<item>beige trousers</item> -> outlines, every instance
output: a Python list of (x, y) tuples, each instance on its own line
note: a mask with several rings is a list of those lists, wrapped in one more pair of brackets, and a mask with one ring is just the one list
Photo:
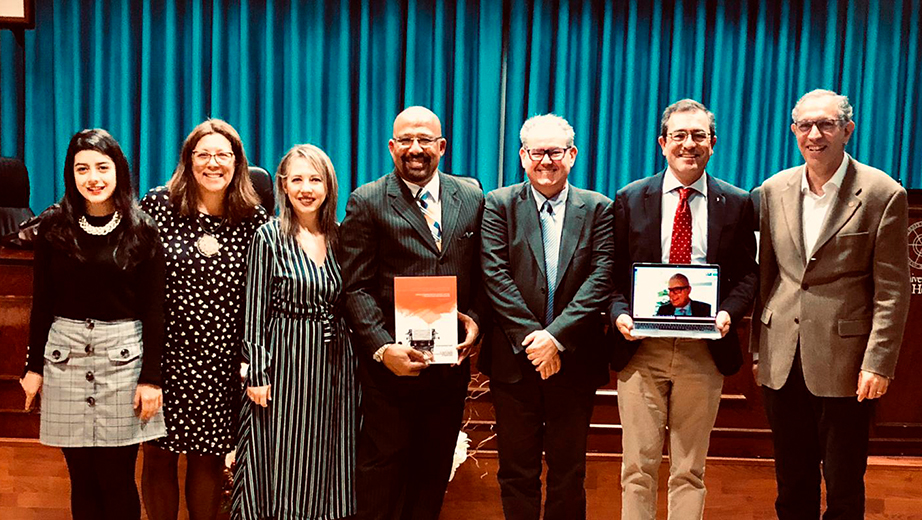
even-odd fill
[(670, 476), (668, 480), (668, 519), (673, 520), (692, 520), (702, 518), (706, 491), (704, 480), (705, 461), (712, 429), (716, 419), (724, 377), (717, 370), (704, 340), (669, 338), (648, 338), (643, 340), (629, 363), (618, 375), (618, 404), (622, 424), (623, 460), (621, 477), (622, 491), (622, 520), (655, 520), (657, 501), (657, 477), (662, 458), (665, 433), (669, 429)]

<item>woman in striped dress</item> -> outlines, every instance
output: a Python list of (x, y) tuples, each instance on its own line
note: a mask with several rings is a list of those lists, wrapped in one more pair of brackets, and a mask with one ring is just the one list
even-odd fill
[(337, 307), (343, 282), (333, 252), (336, 229), (337, 180), (328, 155), (312, 144), (293, 147), (282, 160), (276, 175), (276, 196), (281, 218), (259, 227), (249, 252), (243, 357), (249, 362), (246, 400), (242, 410), (233, 501), (235, 519), (338, 519), (354, 514), (353, 479), (358, 393), (354, 375), (354, 363), (345, 326)]

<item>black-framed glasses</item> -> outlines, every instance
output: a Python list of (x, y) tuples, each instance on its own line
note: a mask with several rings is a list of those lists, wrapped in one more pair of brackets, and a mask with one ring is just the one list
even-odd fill
[(700, 144), (703, 143), (710, 138), (710, 133), (703, 131), (694, 131), (678, 130), (673, 132), (667, 133), (667, 137), (675, 142), (680, 143), (684, 142), (690, 135), (693, 142)]
[(842, 119), (821, 119), (817, 120), (805, 120), (795, 121), (794, 125), (797, 131), (802, 134), (806, 134), (810, 132), (814, 126), (823, 134), (830, 134), (836, 130), (842, 123)]
[(400, 138), (394, 137), (393, 140), (402, 148), (411, 148), (415, 140), (421, 148), (427, 148), (433, 145), (442, 139), (442, 136), (432, 137), (427, 137), (401, 137)]
[(684, 290), (690, 289), (690, 286), (686, 285), (681, 286), (671, 287), (667, 289), (670, 294), (674, 294)]
[(545, 156), (549, 157), (553, 161), (559, 161), (564, 158), (568, 150), (573, 147), (568, 146), (564, 148), (536, 149), (530, 149), (526, 147), (525, 150), (531, 160), (537, 162), (542, 161)]
[(234, 160), (234, 153), (230, 151), (224, 151), (215, 153), (211, 153), (206, 151), (197, 151), (193, 150), (192, 159), (198, 164), (203, 165), (209, 163), (212, 158), (213, 157), (219, 165), (228, 165)]

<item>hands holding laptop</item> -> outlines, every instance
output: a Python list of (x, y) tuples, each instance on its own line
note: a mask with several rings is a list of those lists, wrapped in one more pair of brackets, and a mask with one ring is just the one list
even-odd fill
[(730, 316), (727, 311), (722, 310), (717, 313), (715, 324), (722, 337), (725, 337), (730, 330), (731, 320)]
[[(632, 318), (627, 314), (620, 314), (616, 320), (616, 325), (619, 331), (627, 340), (632, 341), (643, 339), (645, 336), (637, 336), (633, 335), (634, 323)], [(731, 319), (727, 311), (722, 310), (717, 313), (715, 325), (723, 338), (730, 331)]]
[(620, 314), (616, 320), (616, 325), (620, 333), (629, 341), (635, 341), (645, 338), (642, 336), (633, 336), (634, 323), (632, 318), (627, 314)]

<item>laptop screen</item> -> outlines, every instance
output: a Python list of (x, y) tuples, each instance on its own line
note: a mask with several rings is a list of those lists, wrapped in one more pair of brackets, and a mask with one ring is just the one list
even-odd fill
[(696, 264), (680, 265), (636, 263), (633, 267), (632, 304), (633, 302), (633, 319), (715, 319), (718, 308), (719, 282), (719, 267), (715, 265)]

